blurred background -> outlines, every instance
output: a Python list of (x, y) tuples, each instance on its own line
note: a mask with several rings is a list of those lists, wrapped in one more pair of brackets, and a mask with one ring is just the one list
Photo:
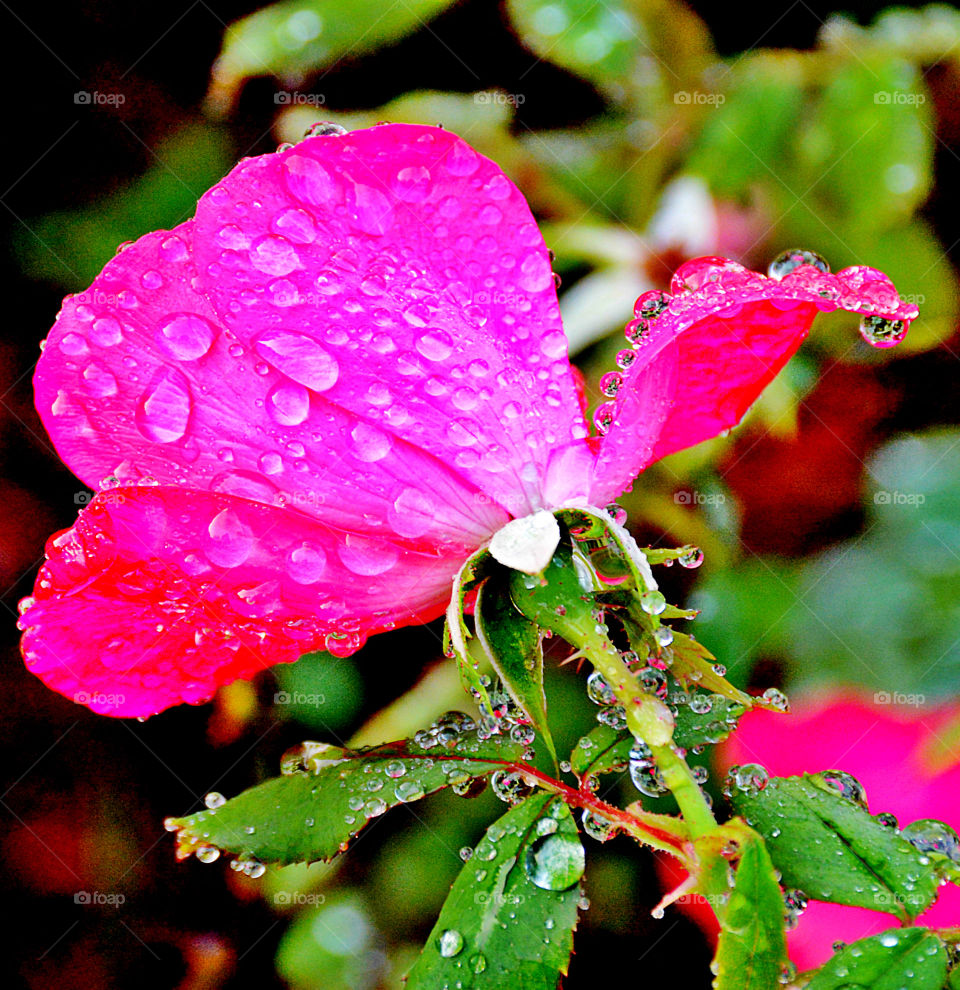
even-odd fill
[[(819, 1), (736, 13), (729, 5), (648, 0), (399, 0), (290, 0), (266, 7), (215, 0), (130, 4), (109, 0), (41, 7), (2, 3), (7, 136), (0, 164), (0, 226), (8, 315), (0, 324), (0, 587), (4, 591), (0, 811), (9, 987), (396, 989), (461, 864), (456, 850), (476, 840), (499, 809), (489, 794), (472, 801), (441, 795), (380, 818), (336, 865), (271, 871), (260, 881), (192, 860), (177, 866), (162, 817), (196, 810), (209, 790), (232, 794), (277, 771), (282, 751), (301, 739), (376, 741), (408, 732), (466, 701), (437, 653), (436, 631), (406, 630), (379, 637), (349, 661), (319, 656), (223, 691), (211, 705), (173, 710), (140, 725), (98, 717), (50, 692), (25, 672), (17, 653), (16, 601), (29, 592), (47, 535), (70, 524), (91, 494), (59, 463), (32, 408), (31, 370), (64, 294), (84, 289), (121, 243), (188, 218), (199, 195), (239, 159), (297, 139), (318, 119), (362, 127), (381, 119), (445, 124), (502, 165), (531, 201), (564, 281), (560, 297), (573, 353), (592, 385), (612, 366), (637, 294), (667, 284), (674, 267), (690, 256), (721, 253), (760, 270), (785, 247), (816, 249), (837, 269), (862, 262), (885, 270), (922, 314), (898, 349), (869, 349), (847, 316), (820, 317), (810, 340), (735, 432), (654, 466), (622, 502), (642, 543), (702, 545), (707, 559), (698, 571), (662, 571), (667, 597), (703, 610), (694, 630), (741, 686), (786, 688), (795, 703), (830, 688), (855, 691), (879, 712), (942, 713), (960, 687), (960, 419), (957, 259), (960, 237), (960, 12), (948, 6), (891, 9), (855, 2), (841, 14)], [(589, 849), (586, 910), (566, 988), (586, 987), (600, 965), (706, 988), (709, 945), (684, 915), (648, 916), (660, 893), (652, 862), (620, 838)], [(575, 671), (552, 665), (547, 688), (558, 746), (570, 746), (596, 719)], [(635, 799), (627, 784), (609, 778), (612, 798)]]

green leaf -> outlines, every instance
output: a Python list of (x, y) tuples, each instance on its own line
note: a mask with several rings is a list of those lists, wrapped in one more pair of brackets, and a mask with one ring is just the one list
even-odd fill
[(539, 628), (519, 613), (513, 604), (504, 581), (494, 577), (484, 582), (479, 589), (474, 612), (475, 630), (481, 646), (512, 697), (544, 740), (555, 765), (556, 751), (547, 720), (543, 675), (543, 657)]
[(813, 899), (868, 908), (908, 918), (921, 914), (935, 899), (939, 882), (927, 858), (896, 831), (877, 822), (864, 807), (819, 782), (817, 774), (772, 779), (756, 794), (733, 788), (729, 797), (735, 810), (767, 840), (770, 854), (786, 888), (797, 888)]
[[(635, 741), (628, 732), (615, 730), (603, 725), (598, 725), (579, 740), (571, 755), (571, 769), (579, 777), (621, 771), (627, 768), (629, 753)], [(678, 708), (673, 740), (678, 747), (686, 749), (720, 742), (736, 728), (737, 720), (744, 711), (743, 706), (719, 695), (713, 695), (711, 711), (700, 715), (684, 705)]]
[[(464, 727), (462, 732), (418, 733), (418, 742), (404, 741), (355, 752), (331, 748), (334, 760), (320, 761), (317, 773), (294, 773), (266, 781), (247, 790), (218, 808), (167, 821), (170, 828), (177, 831), (178, 855), (185, 857), (205, 845), (242, 857), (283, 864), (331, 859), (371, 820), (391, 808), (421, 798), (444, 787), (501, 770), (504, 761), (519, 760), (522, 747), (498, 735), (481, 742), (475, 730)], [(460, 716), (461, 726), (468, 717)]]
[(482, 681), (478, 663), (471, 654), (469, 644), (472, 634), (465, 621), (464, 608), (466, 594), (479, 583), (491, 558), (487, 549), (481, 549), (468, 558), (461, 567), (454, 581), (454, 592), (447, 608), (443, 642), (445, 654), (454, 657), (463, 687), (489, 714), (494, 709), (486, 686)]
[(747, 710), (755, 706), (768, 707), (761, 698), (755, 698), (733, 686), (716, 668), (717, 661), (715, 656), (701, 643), (688, 635), (675, 631), (669, 649), (673, 659), (670, 666), (670, 673), (682, 684), (707, 689), (741, 705)]
[(716, 976), (713, 982), (715, 990), (769, 990), (777, 986), (787, 958), (787, 945), (783, 929), (783, 900), (770, 857), (762, 838), (745, 828), (739, 838), (741, 852), (733, 889), (724, 911), (713, 969)]
[(378, 949), (378, 934), (361, 899), (354, 892), (333, 898), (315, 897), (316, 906), (299, 912), (281, 938), (275, 961), (277, 970), (284, 982), (294, 990), (310, 990), (320, 986), (334, 988), (350, 987), (354, 990), (371, 990), (380, 985), (387, 960)]
[(705, 179), (713, 191), (721, 196), (739, 199), (747, 195), (754, 184), (771, 181), (771, 170), (780, 168), (796, 138), (803, 101), (803, 71), (798, 54), (764, 52), (746, 56), (731, 67), (732, 81), (724, 94), (706, 94), (719, 97), (719, 101), (706, 107), (706, 122), (686, 162), (686, 170)]
[(735, 884), (724, 912), (714, 966), (715, 975), (714, 990), (771, 990), (779, 985), (779, 978), (787, 958), (784, 930), (784, 905), (770, 856), (762, 840), (755, 834), (744, 830), (741, 845), (741, 854), (735, 875)]
[(462, 985), (473, 990), (556, 990), (560, 976), (566, 973), (577, 919), (578, 883), (584, 868), (583, 848), (569, 808), (551, 795), (536, 793), (515, 806), (490, 827), (459, 875), (417, 963), (408, 975), (407, 990), (435, 990), (439, 987)]
[(905, 928), (892, 930), (851, 943), (835, 955), (821, 968), (807, 985), (805, 990), (848, 990), (852, 986), (862, 990), (897, 990), (909, 986), (911, 990), (941, 990), (947, 977), (947, 953), (941, 940), (925, 928)]
[[(657, 588), (648, 559), (628, 530), (606, 515), (587, 509), (563, 509), (557, 514), (567, 526), (579, 550), (587, 555), (592, 567), (600, 573), (606, 573), (608, 577), (621, 574), (631, 579), (633, 588), (639, 593)], [(615, 571), (606, 571), (611, 566)]]
[(812, 117), (800, 133), (796, 146), (801, 170), (801, 188), (815, 190), (815, 196), (834, 214), (854, 219), (861, 232), (877, 231), (907, 219), (926, 199), (932, 185), (932, 169), (935, 137), (930, 100), (920, 74), (914, 66), (899, 57), (879, 54), (852, 59), (828, 77)]
[(210, 99), (215, 109), (226, 110), (232, 106), (244, 81), (252, 76), (271, 75), (294, 82), (315, 71), (333, 66), (338, 61), (366, 54), (415, 32), (451, 4), (454, 0), (405, 0), (401, 3), (385, 4), (379, 0), (353, 0), (348, 4), (332, 0), (284, 0), (265, 7), (229, 26), (213, 71)]

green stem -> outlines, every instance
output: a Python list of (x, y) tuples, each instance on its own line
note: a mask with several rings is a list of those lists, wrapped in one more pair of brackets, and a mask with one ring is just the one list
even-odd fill
[(672, 740), (673, 718), (667, 706), (659, 699), (640, 688), (635, 677), (605, 634), (595, 627), (585, 628), (572, 623), (570, 633), (564, 636), (578, 635), (574, 643), (601, 674), (625, 710), (627, 725), (633, 736), (649, 747), (666, 785), (673, 794), (694, 839), (716, 827), (716, 821), (704, 795), (683, 758), (675, 748)]

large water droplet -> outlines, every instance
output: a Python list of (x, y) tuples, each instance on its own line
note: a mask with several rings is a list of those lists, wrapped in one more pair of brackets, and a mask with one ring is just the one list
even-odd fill
[(338, 362), (314, 339), (304, 334), (282, 330), (269, 330), (260, 336), (254, 347), (260, 357), (295, 381), (317, 392), (322, 392), (332, 387), (340, 376)]
[(460, 932), (454, 929), (447, 929), (442, 932), (437, 940), (437, 947), (440, 955), (446, 958), (451, 958), (456, 956), (462, 951), (464, 944), (464, 940)]
[(208, 352), (215, 337), (215, 330), (210, 322), (197, 314), (181, 313), (169, 318), (160, 325), (157, 339), (162, 349), (176, 359), (186, 361), (196, 360)]
[(150, 384), (139, 400), (135, 413), (135, 423), (141, 434), (148, 439), (162, 443), (174, 442), (185, 435), (192, 407), (192, 398), (188, 380), (179, 370), (169, 367), (161, 367), (155, 373)]
[(779, 280), (803, 265), (810, 265), (818, 269), (825, 274), (830, 272), (830, 266), (822, 256), (815, 252), (802, 249), (789, 249), (777, 255), (769, 264), (767, 273), (768, 277)]
[(213, 518), (208, 527), (208, 533), (203, 546), (205, 555), (215, 565), (230, 568), (238, 566), (247, 560), (254, 546), (254, 537), (252, 532), (241, 520), (232, 509), (224, 509)]
[(251, 246), (249, 253), (251, 264), (258, 270), (266, 274), (274, 276), (283, 276), (303, 267), (299, 257), (292, 243), (285, 238), (275, 235), (266, 235), (257, 239)]
[(342, 544), (338, 549), (338, 553), (344, 565), (354, 573), (363, 576), (375, 576), (390, 570), (399, 560), (399, 551), (393, 545), (372, 540), (353, 534), (347, 534)]
[(537, 886), (543, 889), (556, 891), (567, 890), (578, 882), (583, 875), (585, 867), (585, 855), (583, 847), (576, 835), (565, 832), (557, 832), (540, 837), (528, 846), (524, 859), (524, 870), (531, 881)]
[(388, 455), (391, 449), (391, 441), (388, 435), (374, 426), (365, 422), (359, 422), (351, 432), (351, 437), (354, 443), (354, 454), (360, 460), (366, 462), (378, 462)]
[(309, 392), (301, 386), (293, 383), (280, 384), (270, 392), (267, 398), (267, 410), (272, 419), (280, 426), (293, 426), (301, 424), (308, 418), (310, 410), (310, 399)]
[(860, 324), (860, 332), (863, 338), (873, 347), (883, 349), (895, 346), (905, 337), (907, 330), (907, 322), (900, 320), (893, 320), (874, 315), (869, 315), (862, 318)]
[(283, 164), (286, 174), (287, 186), (296, 198), (311, 205), (326, 206), (337, 194), (337, 184), (329, 172), (315, 159), (294, 153), (284, 159)]
[(322, 576), (326, 568), (326, 554), (322, 549), (309, 542), (305, 542), (289, 551), (286, 560), (286, 569), (289, 576), (296, 582), (303, 585), (309, 585), (317, 582)]

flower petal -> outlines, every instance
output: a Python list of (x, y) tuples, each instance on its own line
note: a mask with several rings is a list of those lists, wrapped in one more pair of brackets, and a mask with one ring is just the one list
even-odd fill
[[(293, 381), (438, 457), (514, 515), (523, 516), (543, 507), (551, 456), (582, 442), (586, 433), (567, 356), (549, 255), (522, 195), (496, 165), (441, 128), (397, 124), (308, 139), (290, 149), (243, 162), (202, 198), (197, 210), (196, 261), (201, 281), (225, 327), (264, 361)], [(559, 497), (586, 496), (584, 477), (569, 480)]]
[[(439, 459), (388, 432), (374, 420), (342, 410), (317, 390), (327, 366), (316, 354), (299, 355), (313, 371), (290, 379), (223, 328), (198, 285), (192, 258), (194, 225), (192, 220), (170, 232), (154, 232), (122, 250), (106, 267), (87, 292), (66, 299), (34, 375), (38, 410), (63, 459), (92, 488), (110, 474), (129, 484), (148, 476), (161, 483), (231, 494), (271, 504), (290, 504), (333, 525), (357, 531), (384, 532), (422, 546), (474, 548), (507, 520), (506, 513)], [(283, 335), (273, 335), (268, 358), (284, 348)]]
[(250, 677), (274, 663), (294, 661), (305, 652), (325, 648), (342, 656), (356, 650), (371, 633), (428, 620), (442, 613), (460, 557), (421, 553), (392, 540), (336, 531), (295, 510), (268, 506), (222, 494), (161, 487), (119, 489), (98, 495), (82, 513), (74, 527), (50, 539), (34, 596), (21, 618), (24, 657), (29, 668), (54, 689), (107, 715), (146, 716), (183, 701), (195, 703), (211, 698), (216, 688), (242, 677)]
[(917, 307), (902, 304), (894, 286), (881, 272), (860, 266), (829, 275), (810, 265), (801, 265), (781, 279), (768, 278), (720, 258), (702, 258), (687, 263), (678, 270), (671, 286), (674, 296), (653, 292), (638, 299), (635, 319), (627, 328), (628, 339), (638, 340), (635, 352), (624, 352), (622, 382), (612, 403), (600, 412), (607, 432), (600, 441), (591, 499), (598, 504), (621, 493), (646, 466), (670, 454), (710, 438), (737, 424), (765, 386), (774, 378), (805, 338), (817, 312), (840, 309), (907, 322), (916, 317)]

